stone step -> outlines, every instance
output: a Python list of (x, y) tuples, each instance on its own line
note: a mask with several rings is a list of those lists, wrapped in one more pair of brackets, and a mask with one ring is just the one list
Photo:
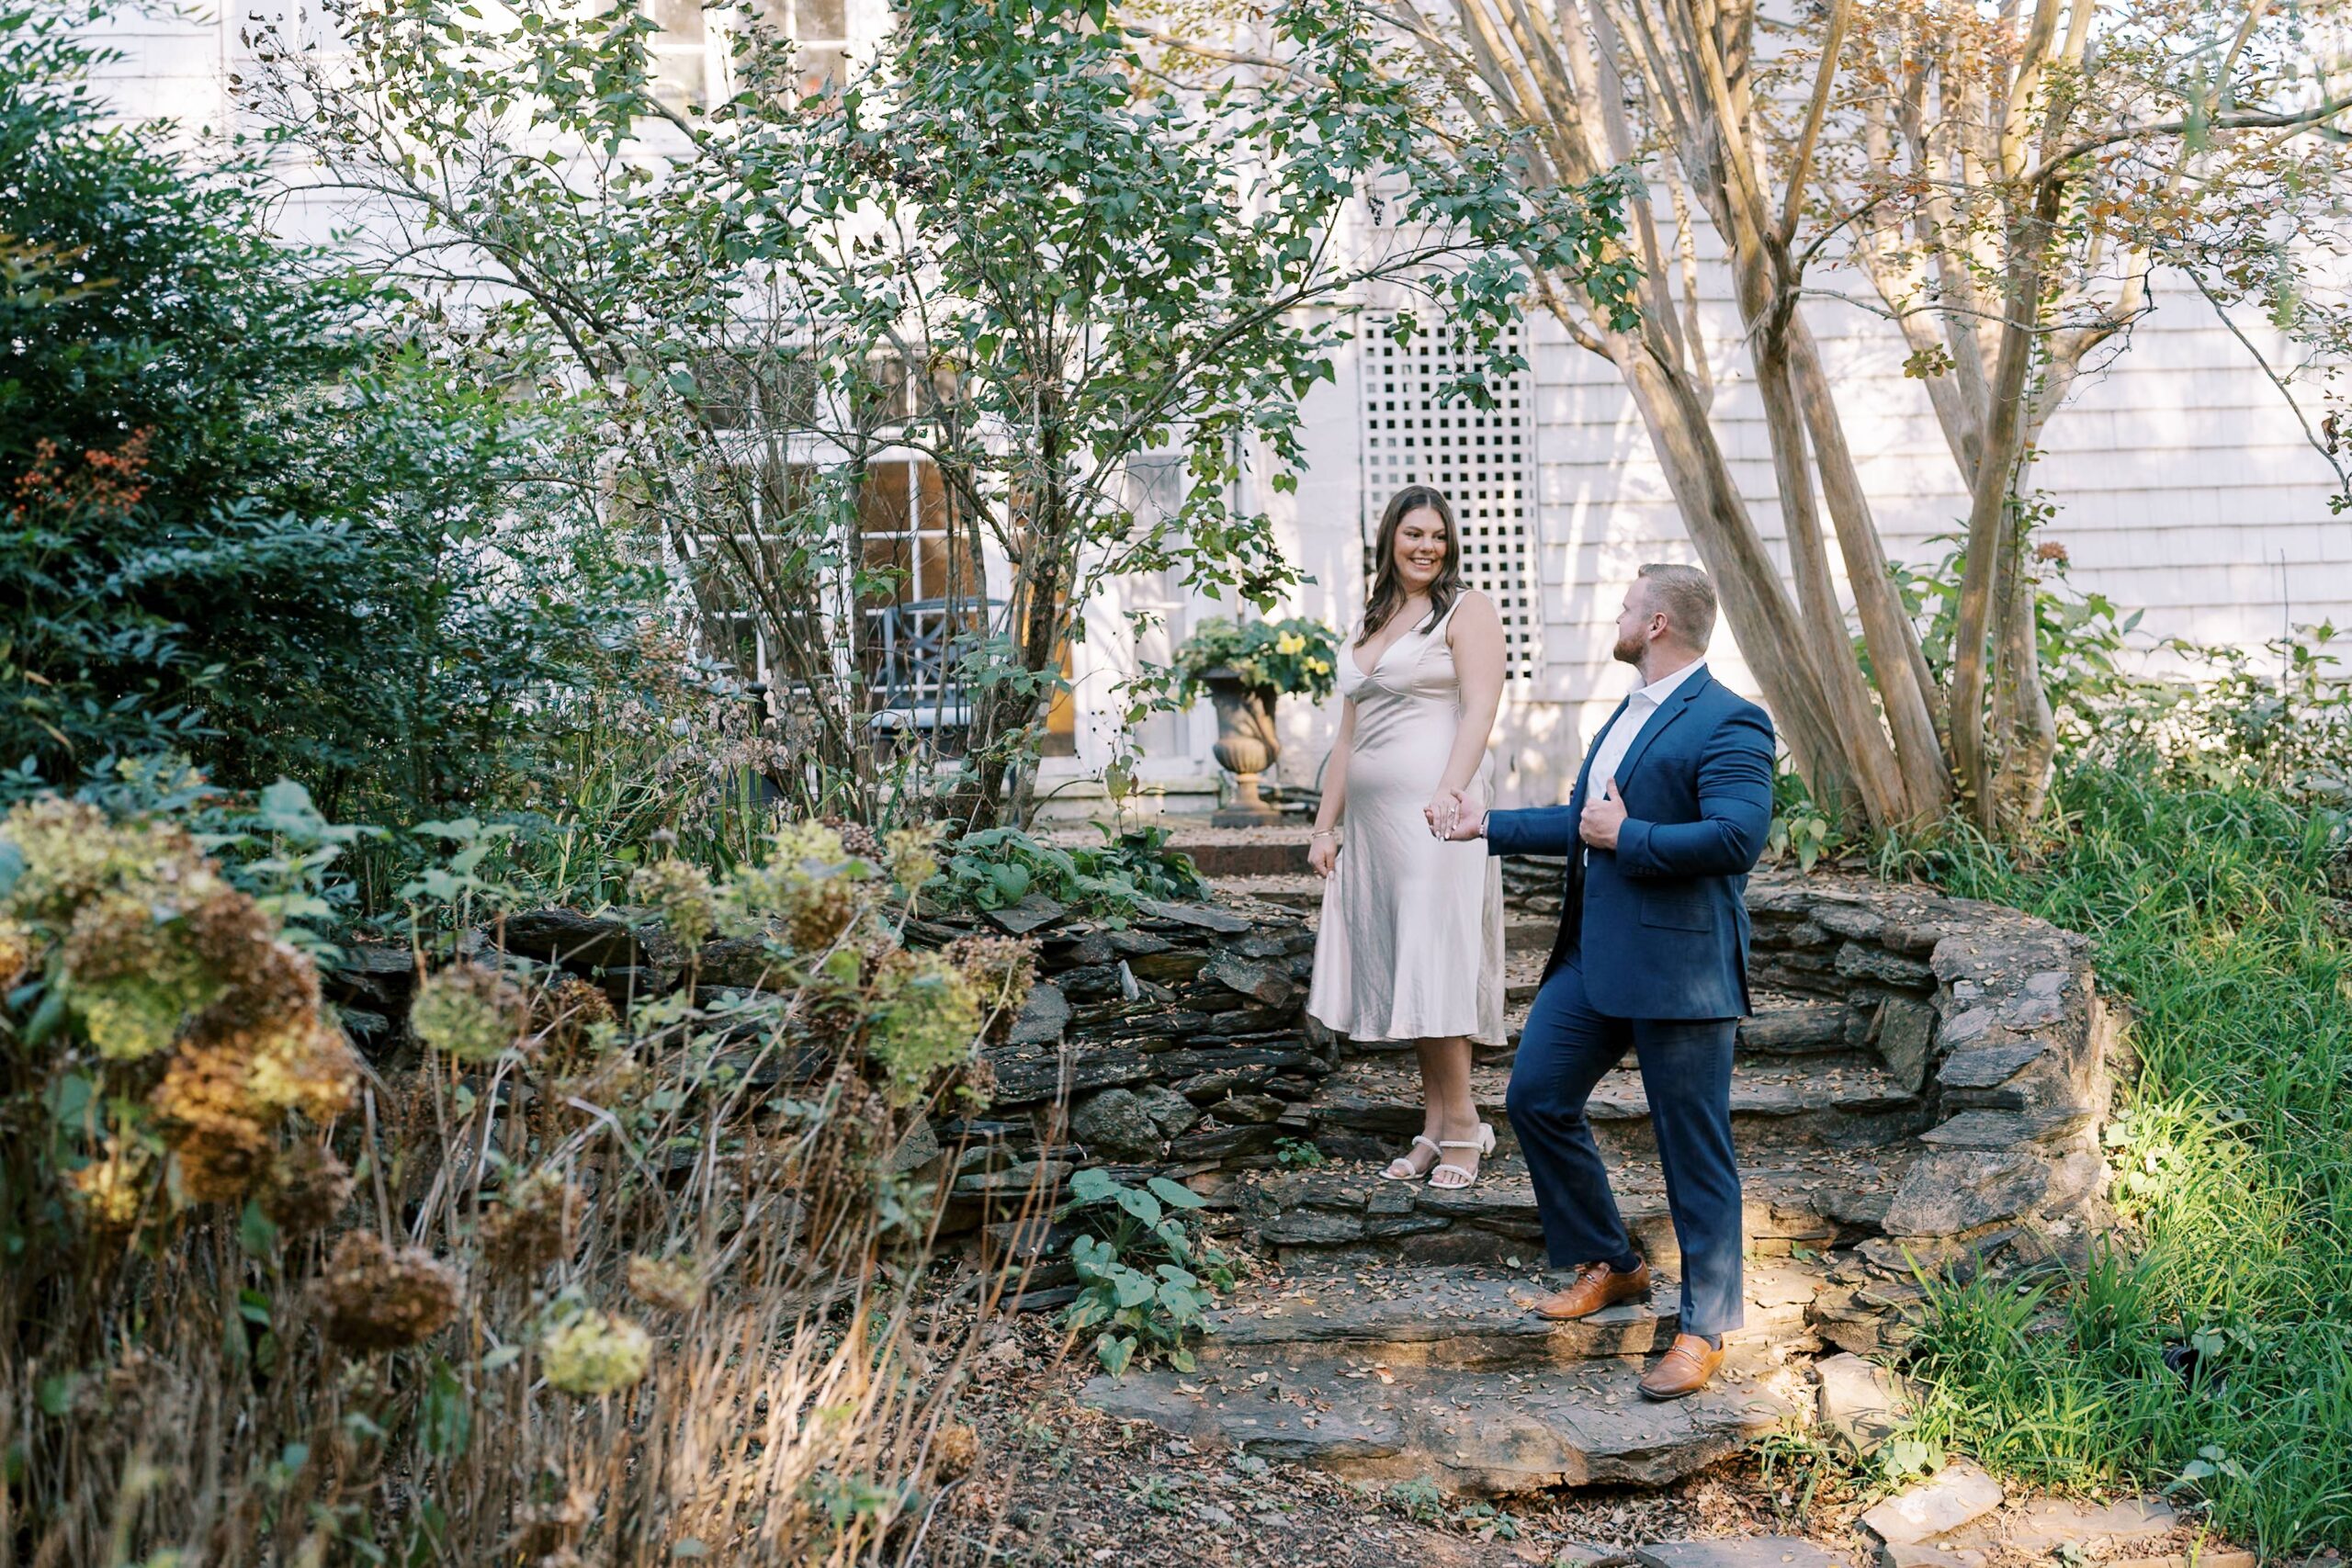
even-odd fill
[[(1542, 1233), (1530, 1177), (1519, 1155), (1498, 1154), (1468, 1190), (1437, 1190), (1423, 1183), (1382, 1181), (1379, 1161), (1337, 1163), (1307, 1170), (1242, 1173), (1226, 1196), (1259, 1243), (1287, 1263), (1320, 1255), (1345, 1259), (1391, 1258), (1427, 1262), (1531, 1264), (1543, 1257)], [(1744, 1225), (1751, 1256), (1788, 1256), (1880, 1235), (1896, 1187), (1915, 1154), (1906, 1149), (1822, 1150), (1754, 1156), (1743, 1165)], [(1680, 1263), (1666, 1199), (1663, 1173), (1653, 1160), (1614, 1162), (1611, 1180), (1623, 1218), (1654, 1268), (1671, 1273)]]
[[(1665, 1351), (1679, 1328), (1679, 1280), (1660, 1273), (1648, 1299), (1618, 1304), (1585, 1319), (1560, 1324), (1534, 1316), (1524, 1304), (1557, 1287), (1533, 1269), (1504, 1270), (1477, 1265), (1434, 1266), (1390, 1262), (1345, 1268), (1314, 1267), (1248, 1284), (1239, 1295), (1211, 1312), (1209, 1332), (1197, 1351), (1204, 1365), (1282, 1354), (1287, 1362), (1335, 1358), (1374, 1360), (1388, 1368), (1417, 1366), (1489, 1370), (1555, 1367), (1593, 1359)], [(1783, 1339), (1804, 1333), (1806, 1309), (1824, 1283), (1819, 1268), (1780, 1259), (1748, 1267), (1747, 1322), (1732, 1341)]]
[[(1856, 1062), (1878, 1059), (1849, 1051), (1848, 1008), (1842, 1003), (1760, 992), (1756, 998), (1757, 1014), (1738, 1026), (1736, 1050), (1746, 1055), (1770, 1057), (1843, 1056)], [(1527, 978), (1515, 978), (1508, 966), (1506, 979), (1506, 1041), (1500, 1045), (1473, 1044), (1475, 1059), (1495, 1065), (1508, 1065), (1515, 1055), (1519, 1035), (1540, 985), (1541, 961), (1526, 969)], [(1345, 1042), (1341, 1055), (1372, 1058), (1409, 1055), (1414, 1046), (1411, 1041)]]
[[(1916, 1134), (1923, 1125), (1924, 1109), (1872, 1060), (1839, 1058), (1839, 1066), (1792, 1069), (1783, 1062), (1738, 1060), (1734, 1066), (1730, 1102), (1735, 1145), (1746, 1157), (1804, 1147), (1852, 1149), (1883, 1146)], [(1394, 1156), (1424, 1123), (1419, 1069), (1391, 1058), (1344, 1062), (1298, 1109), (1314, 1116), (1317, 1142), (1326, 1154), (1341, 1159)], [(1604, 1155), (1639, 1158), (1656, 1155), (1648, 1102), (1638, 1071), (1629, 1066), (1604, 1076), (1586, 1108)], [(1501, 1067), (1473, 1067), (1472, 1086), (1481, 1117), (1495, 1127), (1500, 1148), (1515, 1147), (1504, 1103), (1510, 1075)]]
[[(1312, 872), (1300, 872), (1283, 874), (1215, 876), (1208, 879), (1212, 887), (1220, 894), (1249, 898), (1308, 913), (1320, 913), (1325, 882)], [(1506, 952), (1548, 954), (1557, 931), (1557, 920), (1511, 914), (1505, 916)]]
[(1806, 1410), (1799, 1376), (1753, 1346), (1736, 1348), (1711, 1387), (1686, 1399), (1657, 1404), (1639, 1396), (1640, 1357), (1604, 1358), (1530, 1372), (1323, 1360), (1292, 1362), (1281, 1347), (1266, 1347), (1185, 1374), (1165, 1368), (1091, 1380), (1080, 1394), (1085, 1403), (1115, 1418), (1148, 1422), (1184, 1437), (1358, 1478), (1432, 1479), (1446, 1492), (1503, 1495), (1561, 1485), (1665, 1485), (1712, 1463)]
[[(1740, 1022), (1736, 1048), (1743, 1055), (1798, 1057), (1849, 1055), (1847, 1012), (1844, 1003), (1759, 993), (1757, 1016)], [(1499, 1044), (1473, 1043), (1474, 1060), (1489, 1065), (1508, 1066), (1515, 1055), (1520, 1032), (1540, 986), (1542, 954), (1517, 954), (1506, 968), (1506, 1039)], [(1410, 1056), (1413, 1041), (1343, 1041), (1341, 1055), (1368, 1058)]]

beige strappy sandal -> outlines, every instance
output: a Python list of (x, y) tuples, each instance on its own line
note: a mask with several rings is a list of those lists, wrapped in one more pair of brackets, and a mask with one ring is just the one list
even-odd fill
[(1424, 1134), (1416, 1134), (1412, 1139), (1407, 1156), (1396, 1156), (1380, 1174), (1381, 1179), (1392, 1181), (1417, 1181), (1426, 1179), (1430, 1172), (1411, 1169), (1409, 1166), (1409, 1149), (1413, 1146), (1428, 1146), (1441, 1162), (1443, 1158), (1442, 1146)]
[[(1460, 1166), (1442, 1161), (1429, 1172), (1428, 1186), (1442, 1190), (1462, 1190), (1475, 1184), (1478, 1174)], [(1493, 1154), (1496, 1146), (1496, 1136), (1491, 1124), (1480, 1122), (1477, 1139), (1465, 1141), (1441, 1140), (1436, 1146), (1441, 1149), (1472, 1148), (1477, 1151), (1482, 1160)], [(1449, 1173), (1457, 1179), (1441, 1181), (1440, 1177)]]

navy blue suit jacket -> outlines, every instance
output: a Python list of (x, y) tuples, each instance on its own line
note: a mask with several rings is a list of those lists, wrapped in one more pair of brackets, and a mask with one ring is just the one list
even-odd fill
[(1606, 783), (1590, 779), (1591, 748), (1567, 806), (1490, 812), (1485, 829), (1490, 855), (1566, 855), (1569, 861), (1561, 927), (1545, 975), (1578, 951), (1589, 1003), (1602, 1015), (1649, 1020), (1726, 1019), (1750, 1012), (1747, 964), (1750, 925), (1744, 899), (1747, 878), (1765, 845), (1770, 819), (1774, 747), (1770, 717), (1702, 671), (1668, 696), (1633, 744), (1617, 773), (1626, 813), (1615, 852), (1594, 849), (1579, 856), (1578, 825), (1589, 790)]

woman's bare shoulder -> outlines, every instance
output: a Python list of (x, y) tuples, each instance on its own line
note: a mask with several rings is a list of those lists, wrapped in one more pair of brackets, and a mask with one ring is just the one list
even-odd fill
[(1482, 590), (1470, 586), (1464, 590), (1450, 619), (1448, 628), (1449, 635), (1467, 623), (1473, 630), (1500, 629), (1499, 611), (1493, 599)]

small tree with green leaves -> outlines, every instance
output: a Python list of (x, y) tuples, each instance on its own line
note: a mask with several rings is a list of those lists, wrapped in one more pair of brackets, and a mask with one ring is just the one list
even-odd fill
[[(950, 581), (968, 723), (948, 788), (960, 815), (981, 826), (1024, 813), (1045, 715), (1087, 601), (1114, 575), (1162, 570), (1264, 603), (1294, 578), (1264, 517), (1234, 505), (1235, 479), (1256, 459), (1284, 490), (1300, 457), (1298, 400), (1330, 371), (1352, 305), (1383, 288), (1425, 299), (1499, 368), (1531, 261), (1622, 310), (1631, 265), (1610, 250), (1623, 192), (1609, 176), (1535, 194), (1506, 176), (1519, 147), (1468, 125), (1438, 127), (1376, 59), (1374, 13), (1355, 0), (1284, 0), (1264, 24), (1291, 69), (1174, 84), (1146, 34), (1111, 22), (1100, 0), (910, 0), (872, 65), (836, 94), (801, 97), (786, 45), (748, 26), (738, 39), (731, 92), (702, 111), (656, 96), (644, 19), (623, 12), (493, 23), (434, 0), (343, 0), (335, 13), (352, 54), (333, 72), (294, 51), (275, 57), (257, 98), (334, 183), (363, 186), (401, 214), (396, 272), (475, 300), (535, 372), (605, 399), (622, 500), (731, 607), (758, 622), (807, 741), (798, 790), (871, 810), (889, 786), (855, 625), (898, 569), (865, 558), (858, 536), (862, 476), (879, 455), (916, 456), (935, 470), (952, 559), (1002, 563), (997, 582)], [(1184, 496), (1165, 517), (1129, 505), (1128, 465), (1172, 450), (1186, 458)], [(1408, 192), (1370, 238), (1349, 228), (1353, 197), (1395, 175)]]

